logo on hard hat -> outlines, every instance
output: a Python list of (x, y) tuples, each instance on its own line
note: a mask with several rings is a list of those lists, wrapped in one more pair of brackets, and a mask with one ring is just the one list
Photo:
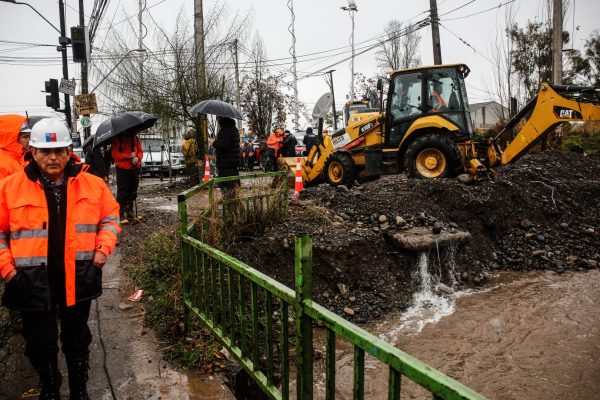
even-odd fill
[(56, 133), (46, 133), (45, 136), (45, 142), (57, 142), (57, 137)]

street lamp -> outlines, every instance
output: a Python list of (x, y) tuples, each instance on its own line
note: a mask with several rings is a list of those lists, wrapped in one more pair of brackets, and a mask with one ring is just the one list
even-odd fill
[(29, 7), (30, 8), (42, 18), (60, 34), (61, 34), (60, 30), (55, 26), (31, 5), (27, 3), (18, 2), (14, 0), (0, 0), (2, 2), (13, 3), (11, 4), (25, 5)]
[[(29, 7), (41, 17), (56, 30), (60, 33), (59, 42), (60, 46), (57, 47), (57, 51), (61, 51), (62, 55), (63, 78), (67, 80), (69, 79), (68, 75), (67, 46), (70, 42), (70, 38), (66, 37), (65, 29), (65, 17), (63, 0), (58, 0), (59, 6), (59, 10), (60, 30), (57, 28), (33, 7), (29, 4), (15, 1), (16, 0), (0, 0), (0, 1), (10, 3), (12, 4), (25, 5)], [(72, 125), (70, 101), (69, 95), (65, 93), (64, 98), (64, 103), (65, 105), (64, 110), (66, 122), (70, 130), (72, 129)]]
[(135, 52), (146, 53), (146, 49), (133, 49), (129, 51), (117, 62), (117, 63), (101, 80), (91, 91), (90, 94), (94, 92), (106, 79), (132, 52)]
[(352, 49), (351, 64), (351, 83), (350, 87), (351, 95), (351, 101), (354, 101), (354, 60), (355, 56), (354, 37), (354, 13), (358, 11), (356, 4), (354, 0), (348, 0), (348, 7), (340, 7), (343, 11), (348, 11), (351, 19), (352, 24), (351, 45)]

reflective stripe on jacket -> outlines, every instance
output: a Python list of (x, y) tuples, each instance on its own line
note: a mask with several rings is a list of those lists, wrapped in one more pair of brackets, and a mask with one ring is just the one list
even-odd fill
[[(31, 163), (24, 172), (16, 173), (0, 182), (0, 273), (3, 278), (16, 267), (17, 275), (6, 285), (5, 305), (24, 310), (43, 309), (48, 300), (48, 285), (46, 271), (48, 260), (48, 228), (49, 213), (44, 190), (36, 174), (37, 168), (36, 163)], [(101, 179), (86, 172), (87, 166), (76, 164), (71, 167), (67, 181), (65, 243), (64, 256), (66, 303), (69, 307), (81, 301), (97, 297), (101, 294), (101, 271), (93, 266), (92, 260), (96, 249), (108, 256), (115, 247), (117, 236), (121, 229), (119, 223), (119, 206), (107, 186)], [(17, 295), (7, 300), (7, 296), (11, 290)], [(19, 287), (12, 287), (14, 280)]]

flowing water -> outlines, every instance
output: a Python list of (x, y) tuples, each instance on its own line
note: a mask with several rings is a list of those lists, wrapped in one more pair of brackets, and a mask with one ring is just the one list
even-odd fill
[[(364, 328), (490, 398), (497, 399), (600, 399), (600, 271), (575, 272), (559, 275), (549, 272), (503, 273), (493, 276), (486, 287), (478, 291), (460, 292), (442, 296), (434, 293), (439, 274), (430, 264), (426, 256), (422, 255), (416, 268), (421, 290), (415, 294), (412, 307), (402, 314), (390, 317), (385, 321)], [(352, 399), (353, 351), (351, 344), (339, 340), (336, 352), (336, 365), (337, 399)], [(387, 397), (388, 369), (380, 363), (367, 355), (366, 359), (365, 398), (378, 399)], [(432, 398), (422, 389), (405, 378), (402, 382), (403, 398)], [(324, 379), (324, 360), (315, 363), (315, 381), (320, 388)], [(317, 390), (316, 397), (323, 398), (322, 390)], [(322, 332), (315, 335), (322, 342)]]

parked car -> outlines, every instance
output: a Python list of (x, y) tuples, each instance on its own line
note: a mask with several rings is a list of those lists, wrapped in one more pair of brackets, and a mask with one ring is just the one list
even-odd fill
[(166, 176), (169, 172), (169, 157), (165, 141), (161, 136), (149, 133), (143, 133), (139, 135), (139, 137), (142, 144), (143, 153), (142, 162), (142, 174), (148, 174), (152, 177), (158, 175)]
[(169, 156), (170, 154), (171, 167), (174, 174), (183, 173), (185, 169), (185, 163), (184, 156), (182, 152), (181, 145), (179, 144), (170, 144), (170, 151)]
[(300, 138), (296, 136), (296, 140), (297, 142), (295, 148), (295, 153), (297, 157), (301, 157), (305, 156), (305, 154), (306, 148), (304, 143), (303, 142), (303, 138)]

